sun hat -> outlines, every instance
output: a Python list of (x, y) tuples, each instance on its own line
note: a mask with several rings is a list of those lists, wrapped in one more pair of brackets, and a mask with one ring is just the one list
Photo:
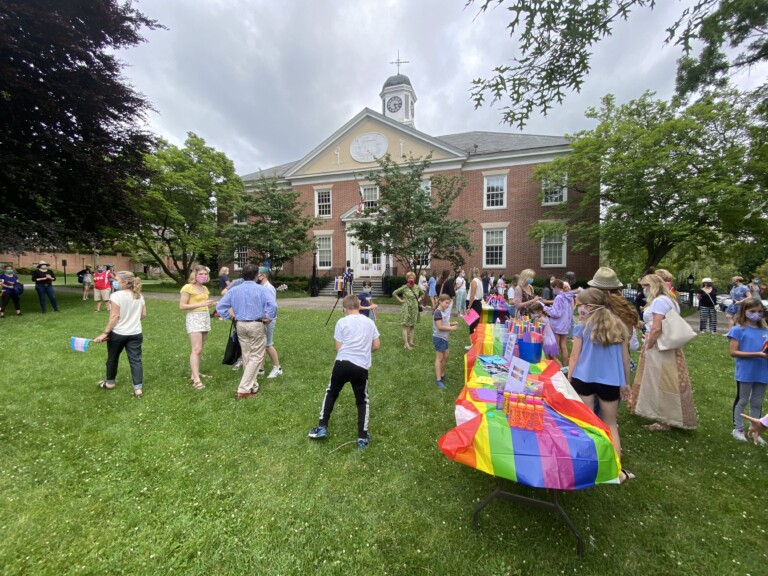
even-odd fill
[(42, 260), (38, 262), (37, 266), (38, 268), (42, 266), (47, 266), (49, 265), (46, 261)]
[(261, 274), (268, 274), (270, 273), (270, 269), (268, 267), (262, 266), (260, 268), (259, 266), (258, 273)]
[(702, 279), (702, 283), (713, 283), (713, 282), (712, 278), (706, 277)]
[(615, 289), (620, 288), (624, 285), (618, 280), (616, 273), (611, 268), (605, 267), (600, 267), (593, 277), (594, 278), (586, 283), (590, 286), (601, 289)]

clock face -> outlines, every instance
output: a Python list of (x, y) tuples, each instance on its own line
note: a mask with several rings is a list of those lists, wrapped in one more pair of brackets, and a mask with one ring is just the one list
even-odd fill
[(400, 97), (394, 96), (387, 101), (387, 108), (390, 112), (394, 113), (400, 110), (402, 106), (402, 101)]

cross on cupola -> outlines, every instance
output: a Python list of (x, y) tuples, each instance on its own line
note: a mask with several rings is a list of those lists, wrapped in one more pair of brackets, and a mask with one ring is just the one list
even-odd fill
[(380, 95), (382, 102), (382, 114), (387, 117), (412, 127), (414, 126), (414, 121), (415, 103), (417, 99), (409, 78), (405, 75), (400, 73), (400, 66), (409, 62), (400, 59), (399, 51), (398, 49), (397, 59), (389, 63), (397, 66), (397, 74), (388, 78), (385, 82)]

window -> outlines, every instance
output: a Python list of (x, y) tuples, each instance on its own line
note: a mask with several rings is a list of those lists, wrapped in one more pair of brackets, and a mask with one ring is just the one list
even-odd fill
[(419, 255), (416, 260), (417, 267), (424, 269), (429, 269), (430, 267), (431, 260), (429, 252), (426, 252)]
[(361, 193), (363, 201), (363, 208), (367, 210), (376, 211), (379, 197), (379, 190), (377, 186), (361, 186)]
[(426, 196), (431, 196), (432, 187), (431, 183), (431, 179), (423, 179), (421, 182), (420, 186), (422, 190)]
[(506, 208), (506, 175), (486, 175), (484, 178), (484, 209), (493, 209)]
[(235, 211), (234, 213), (233, 211), (233, 220), (235, 224), (237, 224), (242, 225), (247, 224), (247, 215), (246, 217), (244, 210), (243, 212), (239, 212)]
[(331, 200), (331, 189), (319, 189), (315, 191), (315, 213), (317, 217), (324, 218), (330, 218), (332, 213)]
[(505, 268), (505, 262), (506, 229), (488, 229), (484, 230), (483, 243), (483, 268)]
[(330, 268), (332, 264), (332, 240), (330, 236), (320, 236), (316, 237), (317, 255), (317, 264), (318, 268)]
[(248, 262), (248, 250), (247, 246), (236, 247), (234, 258), (234, 266), (235, 270), (242, 269)]
[(567, 199), (567, 187), (565, 177), (563, 179), (557, 182), (551, 182), (546, 180), (542, 181), (541, 186), (543, 199), (542, 204), (545, 205), (559, 204), (565, 202)]
[(541, 245), (541, 263), (542, 267), (564, 267), (566, 264), (566, 239), (565, 234), (548, 234), (542, 238)]

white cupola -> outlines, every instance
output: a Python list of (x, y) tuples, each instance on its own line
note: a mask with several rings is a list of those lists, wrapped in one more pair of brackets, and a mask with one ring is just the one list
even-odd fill
[(385, 82), (381, 91), (380, 95), (382, 102), (382, 114), (387, 117), (412, 127), (416, 126), (414, 115), (415, 103), (417, 99), (409, 78), (399, 73), (389, 77)]

